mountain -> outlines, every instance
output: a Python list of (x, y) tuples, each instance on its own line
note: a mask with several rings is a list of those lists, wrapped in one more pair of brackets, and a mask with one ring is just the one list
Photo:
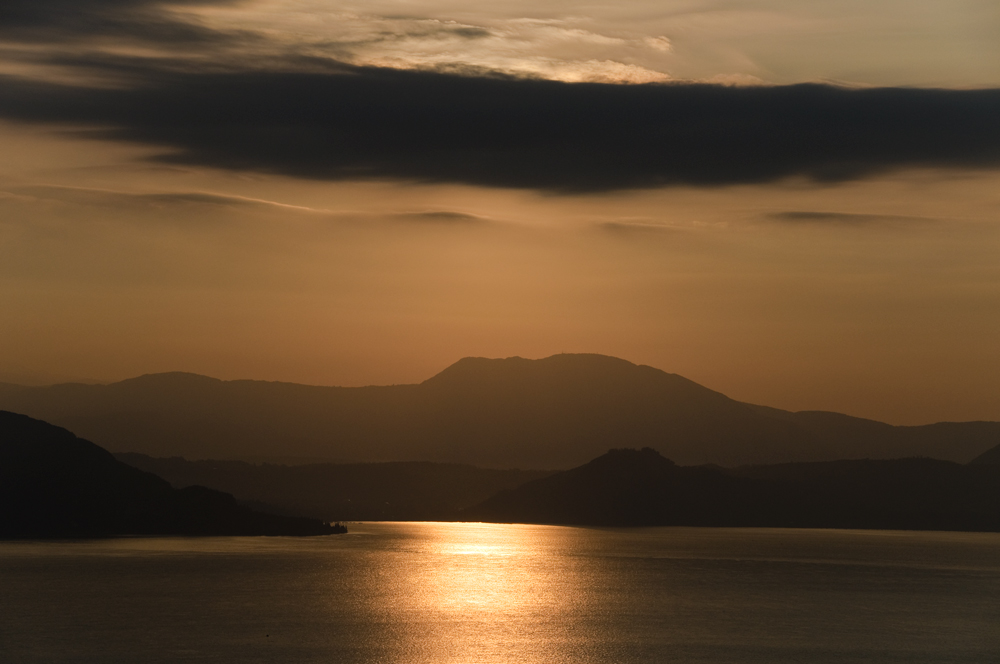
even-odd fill
[(109, 452), (60, 428), (22, 415), (0, 411), (0, 538), (58, 538), (127, 535), (314, 535), (334, 532), (329, 526), (319, 521), (258, 513), (238, 504), (231, 495), (198, 486), (177, 490), (160, 478), (117, 461)]
[(991, 448), (982, 454), (973, 459), (970, 463), (973, 464), (981, 464), (1000, 465), (1000, 443), (996, 446)]
[(427, 461), (468, 464), (497, 468), (569, 468), (585, 462), (611, 447), (652, 447), (685, 465), (711, 463), (729, 466), (845, 458), (895, 458), (919, 455), (965, 463), (1000, 442), (1000, 422), (943, 423), (916, 427), (900, 427), (834, 413), (785, 411), (738, 402), (677, 375), (601, 355), (558, 355), (540, 360), (465, 358), (420, 384), (361, 388), (321, 387), (247, 380), (225, 381), (184, 373), (148, 375), (108, 385), (65, 384), (48, 387), (0, 387), (0, 407), (65, 426), (116, 452), (137, 452), (159, 457), (260, 460), (293, 458), (344, 462)]
[(785, 527), (1000, 531), (1000, 467), (968, 466), (933, 459), (859, 460), (748, 467), (732, 470), (706, 466), (681, 468), (652, 449), (616, 449), (582, 466), (505, 491), (462, 513), (464, 520), (602, 526), (702, 526)]
[(231, 493), (240, 501), (265, 505), (270, 511), (311, 516), (327, 521), (414, 520), (447, 520), (455, 518), (459, 511), (477, 504), (496, 493), (551, 474), (545, 471), (500, 470), (479, 468), (467, 465), (420, 462), (398, 462), (355, 464), (308, 464), (300, 465), (254, 464), (241, 461), (189, 460), (178, 457), (162, 459), (134, 453), (118, 453), (116, 459), (168, 480), (175, 487), (201, 485)]
[(640, 450), (615, 449), (582, 466), (534, 481), (497, 495), (463, 513), (462, 519), (487, 521), (606, 526), (692, 525), (751, 525), (754, 508), (747, 499), (759, 484), (751, 480), (731, 477), (711, 467), (680, 467), (650, 448)]

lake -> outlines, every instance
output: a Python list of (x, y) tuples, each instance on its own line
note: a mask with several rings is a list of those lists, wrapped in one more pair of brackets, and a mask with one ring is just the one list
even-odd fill
[(503, 663), (781, 663), (1000, 662), (1000, 534), (708, 528), (591, 529), (542, 526), (443, 523), (353, 523), (349, 535), (315, 538), (133, 538), (78, 542), (0, 542), (0, 660), (7, 662), (154, 662)]

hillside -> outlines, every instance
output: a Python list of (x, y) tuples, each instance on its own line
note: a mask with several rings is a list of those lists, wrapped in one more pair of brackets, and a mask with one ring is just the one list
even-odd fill
[(616, 449), (580, 467), (530, 482), (514, 490), (503, 492), (464, 512), (462, 519), (483, 521), (605, 526), (705, 526), (785, 527), (1000, 531), (1000, 467), (964, 465), (928, 459), (867, 460), (787, 464), (741, 468), (733, 470), (711, 467), (681, 467), (648, 448), (642, 450)]
[(331, 528), (320, 521), (258, 513), (238, 504), (231, 495), (199, 486), (176, 490), (162, 479), (119, 462), (105, 450), (61, 428), (21, 415), (0, 411), (0, 538), (48, 538), (95, 537), (117, 535), (315, 535), (332, 533)]
[(418, 385), (351, 388), (309, 386), (258, 381), (225, 381), (183, 373), (149, 375), (109, 385), (67, 384), (41, 388), (8, 386), (0, 389), (0, 407), (63, 425), (116, 452), (135, 452), (161, 457), (267, 460), (288, 459), (347, 462), (422, 461), (458, 463), (497, 468), (567, 468), (579, 465), (612, 447), (652, 447), (682, 464), (714, 463), (726, 466), (846, 458), (895, 458), (919, 455), (965, 463), (1000, 442), (1000, 422), (944, 423), (918, 427), (899, 427), (834, 413), (792, 412), (740, 403), (682, 377), (615, 358), (596, 355), (559, 355), (540, 360), (465, 358)]

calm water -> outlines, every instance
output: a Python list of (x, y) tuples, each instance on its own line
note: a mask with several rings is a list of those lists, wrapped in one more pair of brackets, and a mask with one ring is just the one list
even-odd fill
[(927, 533), (660, 528), (626, 530), (468, 524), (399, 523), (355, 525), (348, 536), (321, 538), (130, 539), (76, 543), (0, 543), (0, 659), (4, 662), (227, 662), (431, 663), (832, 662), (1000, 662), (1000, 535)]

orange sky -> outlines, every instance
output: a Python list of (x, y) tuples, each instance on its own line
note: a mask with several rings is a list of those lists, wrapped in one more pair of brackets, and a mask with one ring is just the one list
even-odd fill
[[(905, 424), (1000, 417), (1000, 173), (990, 169), (907, 167), (832, 184), (792, 176), (770, 182), (575, 193), (393, 180), (333, 181), (199, 164), (162, 164), (146, 159), (163, 150), (138, 143), (80, 137), (73, 126), (5, 120), (0, 129), (0, 380), (47, 382), (68, 379), (114, 380), (151, 372), (185, 370), (216, 376), (344, 385), (419, 382), (465, 355), (541, 357), (560, 352), (601, 352), (677, 373), (738, 399), (790, 409), (825, 409)], [(672, 13), (656, 9), (664, 3), (630, 3), (617, 10), (590, 10), (566, 3), (502, 3), (492, 10), (470, 11), (464, 4), (426, 3), (415, 27), (392, 14), (393, 2), (369, 6), (365, 13), (345, 4), (333, 19), (306, 2), (186, 8), (205, 25), (258, 29), (269, 15), (274, 19), (272, 49), (320, 50), (323, 33), (340, 38), (340, 60), (384, 66), (439, 67), (446, 58), (505, 73), (568, 80), (639, 82), (665, 77), (778, 84), (832, 79), (858, 85), (997, 86), (995, 4), (966, 2), (959, 17), (943, 23), (933, 3), (915, 3), (890, 40), (877, 39), (900, 3), (875, 3), (863, 24), (816, 3), (748, 2), (725, 11), (703, 2), (674, 3)], [(93, 82), (71, 64), (27, 63), (8, 46), (0, 55), (2, 70), (26, 80)], [(464, 49), (420, 33), (429, 26), (492, 32)], [(411, 37), (372, 45), (361, 37), (382, 30), (410, 31)], [(845, 61), (833, 33), (857, 45)], [(57, 46), (35, 42), (22, 47), (35, 52)], [(903, 63), (898, 48), (916, 55)]]

